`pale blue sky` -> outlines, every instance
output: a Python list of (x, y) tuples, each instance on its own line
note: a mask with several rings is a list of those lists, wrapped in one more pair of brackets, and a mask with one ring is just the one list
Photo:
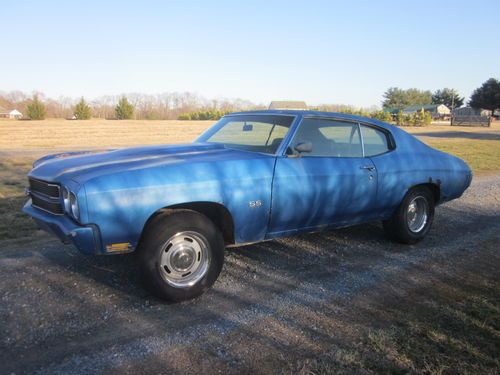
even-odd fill
[(260, 103), (281, 99), (301, 99), (311, 104), (332, 103), (362, 106), (380, 105), (382, 93), (390, 86), (436, 90), (443, 87), (452, 87), (468, 98), (472, 90), (491, 77), (500, 78), (500, 51), (498, 37), (500, 33), (500, 1), (312, 1), (88, 1), (46, 1), (0, 0), (2, 48), (0, 60), (0, 90), (40, 90), (53, 97), (83, 95), (88, 98), (130, 92), (157, 93), (167, 91), (191, 91), (209, 98), (241, 98)]

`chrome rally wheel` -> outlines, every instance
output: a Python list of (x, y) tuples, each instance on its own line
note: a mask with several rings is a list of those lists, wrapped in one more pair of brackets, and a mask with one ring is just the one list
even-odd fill
[(208, 251), (209, 245), (207, 240), (202, 234), (190, 231), (180, 232), (169, 238), (166, 242), (162, 250), (160, 264), (160, 268), (162, 276), (167, 283), (178, 288), (183, 288), (192, 286), (206, 274), (210, 264), (210, 252)]
[(418, 233), (427, 225), (429, 206), (426, 199), (421, 196), (417, 196), (409, 203), (406, 215), (408, 228), (412, 233)]
[(435, 196), (430, 187), (424, 186), (419, 186), (410, 190), (403, 199), (398, 207), (389, 219), (383, 221), (384, 232), (392, 239), (398, 242), (408, 244), (414, 244), (420, 241), (426, 236), (429, 231), (433, 221), (435, 210)]

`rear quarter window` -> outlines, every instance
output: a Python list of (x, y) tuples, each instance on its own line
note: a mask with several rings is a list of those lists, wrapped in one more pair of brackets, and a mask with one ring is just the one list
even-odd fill
[(361, 131), (363, 139), (365, 155), (367, 157), (379, 155), (385, 153), (389, 151), (393, 148), (390, 141), (389, 135), (387, 132), (371, 127), (365, 125), (361, 125)]

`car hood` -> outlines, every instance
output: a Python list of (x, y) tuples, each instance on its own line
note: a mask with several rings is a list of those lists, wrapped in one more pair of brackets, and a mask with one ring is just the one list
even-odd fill
[(64, 180), (71, 179), (78, 183), (83, 183), (90, 178), (107, 174), (137, 169), (162, 166), (184, 162), (198, 162), (238, 158), (238, 154), (248, 156), (248, 152), (227, 149), (221, 144), (198, 143), (178, 145), (165, 145), (138, 147), (112, 150), (72, 152), (50, 155), (35, 161), (34, 167), (28, 176), (47, 181), (63, 182)]

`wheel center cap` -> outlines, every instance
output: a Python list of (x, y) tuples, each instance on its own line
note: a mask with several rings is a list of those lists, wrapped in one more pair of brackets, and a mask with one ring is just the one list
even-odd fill
[(182, 248), (177, 251), (173, 254), (171, 259), (172, 265), (177, 271), (185, 271), (189, 269), (193, 265), (195, 258), (195, 252), (191, 249)]

